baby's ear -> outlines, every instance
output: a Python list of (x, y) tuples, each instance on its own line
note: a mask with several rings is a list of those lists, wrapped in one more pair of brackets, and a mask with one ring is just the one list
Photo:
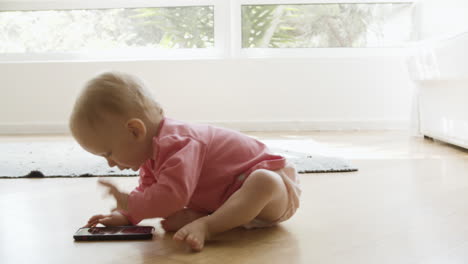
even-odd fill
[(127, 123), (127, 128), (134, 138), (138, 140), (144, 139), (146, 136), (147, 130), (145, 125), (142, 120), (135, 118), (128, 120)]

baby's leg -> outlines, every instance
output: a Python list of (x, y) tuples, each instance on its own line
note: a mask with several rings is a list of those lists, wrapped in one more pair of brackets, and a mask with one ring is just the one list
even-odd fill
[(179, 230), (180, 228), (193, 221), (199, 218), (208, 215), (189, 208), (186, 208), (181, 210), (174, 213), (161, 221), (161, 225), (165, 231), (166, 231), (170, 232)]
[(261, 169), (255, 171), (249, 176), (240, 189), (233, 194), (217, 211), (210, 215), (202, 217), (190, 223), (183, 227), (174, 235), (174, 239), (180, 241), (184, 241), (190, 245), (194, 250), (202, 250), (205, 239), (212, 235), (246, 224), (256, 218), (266, 221), (274, 221), (281, 217), (287, 208), (288, 200), (287, 190), (282, 178), (276, 172)]

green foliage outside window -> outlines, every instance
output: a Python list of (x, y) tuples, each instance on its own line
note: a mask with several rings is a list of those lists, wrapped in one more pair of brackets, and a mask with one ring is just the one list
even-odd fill
[[(247, 5), (242, 7), (242, 47), (247, 48), (306, 48), (329, 47), (356, 47), (379, 46), (385, 45), (385, 25), (394, 18), (410, 18), (410, 4), (308, 4), (306, 5)], [(411, 32), (410, 23), (406, 23), (396, 35), (402, 41), (407, 41)]]
[(73, 10), (33, 11), (0, 12), (0, 53), (29, 53), (52, 52), (79, 52), (134, 48), (208, 48), (214, 46), (214, 15), (212, 6), (201, 6), (199, 7), (143, 8), (121, 9)]

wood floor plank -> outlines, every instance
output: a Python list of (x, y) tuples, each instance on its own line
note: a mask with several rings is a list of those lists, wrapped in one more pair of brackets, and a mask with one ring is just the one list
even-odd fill
[[(73, 242), (73, 234), (91, 215), (108, 211), (113, 205), (111, 200), (102, 198), (103, 192), (97, 186), (95, 178), (0, 179), (0, 264), (35, 263), (238, 263), (347, 263), (416, 263), (468, 263), (468, 151), (440, 142), (419, 138), (413, 138), (401, 131), (367, 131), (343, 132), (285, 132), (249, 133), (260, 138), (280, 138), (313, 139), (343, 150), (343, 155), (359, 168), (359, 172), (307, 174), (300, 175), (303, 192), (300, 210), (292, 219), (274, 228), (253, 230), (235, 229), (215, 237), (201, 253), (195, 253), (172, 241), (171, 234), (165, 234), (159, 226), (159, 219), (145, 220), (142, 224), (153, 225), (157, 227), (154, 239), (150, 241), (116, 242)], [(111, 178), (125, 190), (129, 191), (137, 184), (137, 178)], [(43, 140), (53, 140), (54, 137), (2, 136), (0, 141)]]

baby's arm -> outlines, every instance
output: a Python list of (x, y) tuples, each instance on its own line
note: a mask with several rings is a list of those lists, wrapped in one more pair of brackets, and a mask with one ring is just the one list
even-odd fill
[(129, 225), (131, 224), (127, 217), (122, 214), (118, 211), (113, 211), (112, 213), (107, 215), (103, 215), (101, 214), (92, 216), (84, 227), (93, 227), (97, 225), (97, 224), (101, 224), (105, 226), (122, 226)]
[(182, 209), (187, 205), (196, 187), (203, 165), (206, 148), (202, 142), (185, 137), (180, 137), (175, 135), (165, 137), (159, 141), (160, 144), (159, 155), (164, 158), (158, 166), (159, 173), (157, 181), (152, 181), (141, 178), (140, 186), (130, 193), (127, 203), (128, 210), (122, 211), (134, 225), (144, 219), (150, 218), (161, 217), (165, 218)]
[(116, 187), (114, 183), (101, 179), (97, 182), (107, 188), (108, 188), (108, 195), (112, 195), (116, 201), (116, 208), (114, 209), (127, 210), (128, 198), (128, 193), (122, 192)]

